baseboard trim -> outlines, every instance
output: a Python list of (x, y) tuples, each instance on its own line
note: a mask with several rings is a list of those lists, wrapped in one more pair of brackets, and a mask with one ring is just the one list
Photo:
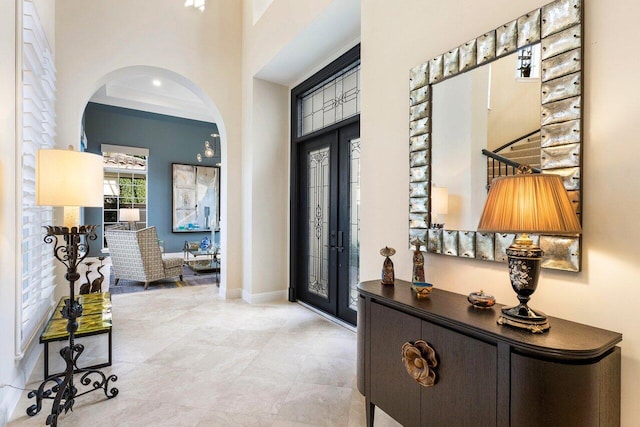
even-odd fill
[(246, 302), (250, 304), (261, 304), (275, 302), (280, 302), (287, 301), (288, 290), (284, 290), (274, 291), (252, 294), (243, 290), (242, 293), (242, 299)]
[(21, 389), (26, 387), (22, 380), (19, 384), (15, 385), (16, 388), (7, 386), (0, 388), (0, 426), (5, 426), (16, 410), (23, 410), (27, 408), (18, 408), (18, 406), (22, 393)]
[(8, 422), (8, 409), (4, 407), (0, 407), (0, 426), (6, 426)]
[(230, 289), (222, 285), (221, 284), (219, 291), (220, 296), (221, 296), (225, 299), (236, 299), (241, 298), (243, 294), (242, 289), (238, 288)]

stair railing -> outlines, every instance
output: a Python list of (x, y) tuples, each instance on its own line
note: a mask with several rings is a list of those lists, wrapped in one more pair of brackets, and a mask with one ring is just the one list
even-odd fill
[[(487, 180), (486, 189), (488, 191), (494, 178), (503, 176), (514, 175), (516, 174), (518, 169), (522, 164), (483, 148), (481, 153), (487, 157)], [(531, 169), (532, 173), (541, 173), (541, 169), (533, 167)]]
[(494, 152), (492, 153), (499, 153), (505, 149), (527, 138), (534, 135), (535, 134), (540, 132), (540, 129), (536, 129), (528, 133), (501, 146), (492, 151)]

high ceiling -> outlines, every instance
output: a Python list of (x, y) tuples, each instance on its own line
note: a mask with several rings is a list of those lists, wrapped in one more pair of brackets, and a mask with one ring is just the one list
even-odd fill
[(212, 114), (197, 95), (187, 88), (167, 75), (161, 75), (152, 69), (140, 69), (121, 77), (111, 80), (97, 90), (90, 101), (92, 102), (185, 118), (209, 122), (213, 121)]
[[(325, 58), (333, 56), (351, 42), (355, 42), (360, 36), (360, 0), (334, 0), (315, 20), (256, 74), (258, 78), (287, 86), (291, 86), (320, 64)], [(92, 102), (209, 122), (215, 121), (211, 112), (198, 96), (180, 82), (167, 74), (162, 75), (151, 67), (141, 67), (133, 72), (118, 76), (99, 88), (90, 100)]]

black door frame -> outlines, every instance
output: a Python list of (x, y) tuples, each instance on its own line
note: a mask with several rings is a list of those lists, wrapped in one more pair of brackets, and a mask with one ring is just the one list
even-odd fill
[(353, 123), (359, 122), (360, 118), (359, 114), (317, 131), (303, 136), (299, 136), (300, 111), (298, 107), (300, 98), (308, 91), (360, 59), (360, 44), (358, 44), (308, 79), (291, 90), (291, 102), (290, 106), (291, 118), (291, 154), (290, 159), (291, 163), (290, 188), (290, 251), (289, 286), (289, 301), (293, 302), (297, 301), (296, 291), (297, 265), (296, 258), (300, 252), (298, 232), (301, 208), (297, 204), (301, 191), (298, 180), (298, 147), (301, 143)]

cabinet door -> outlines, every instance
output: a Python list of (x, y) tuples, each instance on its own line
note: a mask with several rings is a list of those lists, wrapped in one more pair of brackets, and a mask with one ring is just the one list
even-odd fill
[(513, 353), (511, 359), (511, 426), (531, 427), (543, 425), (547, 427), (573, 427), (620, 426), (620, 348), (616, 349), (600, 361), (584, 364), (568, 364), (542, 360)]
[(422, 389), (422, 424), (426, 426), (451, 426), (464, 427), (496, 426), (497, 360), (497, 347), (481, 341), (426, 322), (422, 322), (422, 337), (436, 352), (438, 363), (436, 370), (436, 385)]
[(402, 347), (405, 342), (419, 340), (421, 329), (421, 320), (376, 303), (371, 302), (371, 351), (370, 378), (371, 402), (378, 406), (405, 427), (420, 426), (420, 385), (408, 375), (402, 361)]

